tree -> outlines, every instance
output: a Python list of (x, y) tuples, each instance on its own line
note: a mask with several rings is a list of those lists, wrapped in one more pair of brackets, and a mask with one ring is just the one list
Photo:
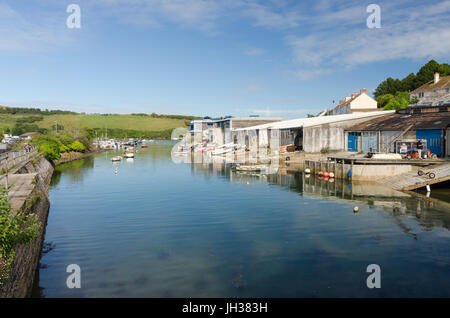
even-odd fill
[(378, 106), (382, 108), (386, 106), (389, 102), (390, 100), (394, 99), (395, 96), (391, 94), (384, 94), (386, 95), (382, 95), (376, 98), (377, 103), (378, 101)]
[(446, 76), (450, 75), (450, 65), (445, 63), (441, 64), (438, 63), (434, 60), (430, 60), (428, 63), (421, 67), (417, 74), (411, 73), (407, 76), (401, 80), (399, 79), (394, 79), (390, 77), (385, 80), (379, 84), (374, 93), (375, 97), (377, 98), (383, 95), (389, 94), (394, 95), (398, 92), (408, 92), (413, 90), (433, 80), (435, 72), (438, 72), (442, 76)]
[(440, 64), (435, 61), (435, 60), (431, 60), (426, 64), (418, 71), (415, 82), (415, 88), (417, 88), (426, 83), (434, 79), (434, 74), (439, 71)]
[(410, 98), (410, 94), (407, 92), (397, 92), (395, 96), (392, 95), (388, 96), (386, 95), (378, 97), (384, 101), (382, 102), (386, 102), (385, 107), (384, 105), (384, 110), (394, 110), (404, 108), (411, 104)]

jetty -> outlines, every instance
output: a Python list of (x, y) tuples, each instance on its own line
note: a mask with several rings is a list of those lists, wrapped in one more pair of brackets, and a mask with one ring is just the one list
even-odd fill
[(420, 176), (416, 173), (413, 172), (402, 175), (383, 179), (378, 182), (388, 186), (396, 190), (409, 191), (425, 187), (430, 185), (444, 182), (450, 180), (450, 162), (447, 163), (435, 166), (432, 166), (424, 170), (425, 173), (430, 172), (435, 173), (435, 178), (430, 179), (427, 175)]

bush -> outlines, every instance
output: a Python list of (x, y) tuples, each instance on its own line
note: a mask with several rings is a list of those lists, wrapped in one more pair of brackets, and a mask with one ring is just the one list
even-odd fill
[(39, 151), (46, 159), (51, 160), (58, 160), (61, 158), (58, 144), (56, 143), (47, 142), (42, 144), (39, 147)]
[(8, 274), (15, 257), (15, 253), (14, 249), (17, 244), (28, 244), (39, 234), (40, 223), (35, 215), (33, 216), (20, 212), (13, 216), (11, 208), (8, 202), (8, 194), (6, 189), (2, 186), (0, 186), (0, 287), (8, 278)]
[(324, 154), (330, 153), (328, 152), (330, 151), (329, 147), (325, 147), (321, 149), (321, 153)]
[(70, 146), (70, 147), (73, 151), (80, 152), (84, 152), (86, 150), (86, 146), (77, 140), (73, 142)]

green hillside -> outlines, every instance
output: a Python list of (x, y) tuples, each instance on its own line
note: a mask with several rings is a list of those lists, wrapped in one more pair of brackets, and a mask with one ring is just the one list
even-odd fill
[(197, 117), (192, 116), (176, 115), (144, 114), (83, 114), (60, 111), (43, 111), (39, 109), (25, 108), (14, 108), (1, 106), (0, 109), (0, 132), (8, 132), (14, 135), (19, 135), (25, 132), (34, 131), (39, 131), (44, 133), (48, 133), (56, 129), (56, 121), (58, 125), (58, 130), (66, 130), (84, 128), (90, 128), (96, 131), (97, 136), (102, 137), (108, 130), (108, 137), (119, 137), (169, 138), (172, 130), (179, 127), (188, 128), (190, 120)]

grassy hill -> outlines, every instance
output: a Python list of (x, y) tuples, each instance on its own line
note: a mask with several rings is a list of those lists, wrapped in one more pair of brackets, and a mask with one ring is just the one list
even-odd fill
[(157, 138), (169, 138), (172, 130), (179, 127), (188, 127), (191, 119), (196, 117), (192, 116), (174, 115), (144, 114), (82, 114), (66, 112), (50, 111), (42, 111), (39, 109), (27, 109), (27, 110), (16, 108), (2, 107), (0, 110), (0, 132), (9, 131), (15, 135), (30, 131), (50, 132), (54, 130), (56, 120), (58, 124), (58, 130), (63, 130), (83, 128), (90, 128), (96, 130), (99, 137), (103, 136), (106, 127), (107, 128), (109, 137), (134, 137)]

